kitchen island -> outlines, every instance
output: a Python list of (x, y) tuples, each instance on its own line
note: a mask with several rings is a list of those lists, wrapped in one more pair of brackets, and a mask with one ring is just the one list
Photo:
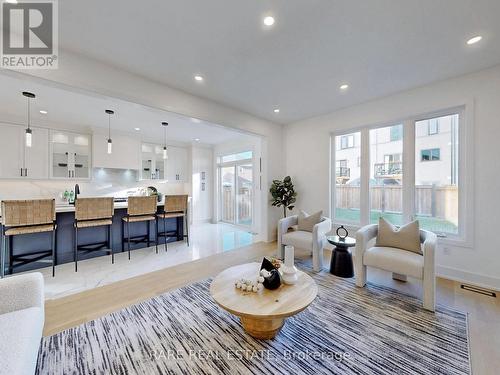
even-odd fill
[[(74, 205), (66, 204), (56, 204), (56, 221), (57, 225), (56, 240), (56, 265), (73, 262), (74, 258), (73, 242), (74, 238)], [(43, 233), (36, 233), (13, 237), (13, 248), (14, 254), (19, 255), (50, 248), (50, 236)], [(126, 215), (128, 206), (127, 202), (115, 202), (112, 230), (112, 246), (115, 254), (123, 251), (121, 239), (122, 235), (122, 218)], [(78, 230), (78, 245), (106, 241), (107, 227), (95, 227)], [(168, 238), (168, 242), (183, 241), (184, 221), (182, 217), (166, 219), (166, 231), (177, 231), (178, 236)], [(148, 222), (130, 223), (130, 236), (145, 235), (147, 231), (146, 225), (150, 225), (150, 240), (154, 245), (156, 229), (154, 222)], [(16, 267), (14, 273), (51, 266), (51, 257), (39, 261)], [(111, 261), (111, 257), (107, 249), (89, 252), (79, 251), (79, 261), (101, 256), (109, 256)], [(148, 247), (145, 243), (131, 244), (131, 250)], [(157, 204), (159, 213), (163, 210), (164, 202), (162, 201)], [(160, 219), (159, 231), (163, 231), (163, 220)], [(159, 251), (165, 251), (163, 245), (159, 247)], [(164, 243), (164, 238), (160, 238), (160, 245)], [(6, 255), (6, 267), (10, 256)], [(124, 248), (127, 252), (127, 244), (125, 243)], [(131, 261), (133, 262), (133, 253)]]

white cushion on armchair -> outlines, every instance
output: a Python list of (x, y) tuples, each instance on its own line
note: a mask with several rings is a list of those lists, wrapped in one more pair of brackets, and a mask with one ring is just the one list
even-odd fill
[(296, 248), (311, 251), (313, 258), (313, 267), (314, 271), (320, 271), (323, 264), (323, 249), (327, 242), (326, 235), (331, 229), (331, 221), (329, 218), (323, 217), (320, 223), (314, 225), (312, 232), (295, 230), (290, 232), (287, 231), (298, 224), (298, 215), (294, 215), (292, 216), (281, 219), (278, 224), (278, 257), (283, 258), (285, 245), (290, 245)]

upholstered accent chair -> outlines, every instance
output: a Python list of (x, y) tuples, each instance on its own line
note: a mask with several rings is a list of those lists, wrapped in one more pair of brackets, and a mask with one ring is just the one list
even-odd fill
[(35, 373), (38, 354), (44, 323), (44, 281), (41, 273), (36, 272), (0, 279), (0, 374), (26, 375)]
[(367, 266), (373, 267), (392, 272), (394, 280), (406, 281), (407, 275), (423, 281), (423, 307), (428, 310), (435, 311), (435, 252), (437, 239), (435, 234), (424, 230), (420, 230), (420, 238), (422, 255), (411, 251), (390, 247), (379, 247), (372, 244), (372, 240), (376, 238), (378, 233), (378, 224), (364, 226), (356, 233), (356, 242), (354, 262), (355, 267), (356, 283), (357, 287), (364, 287), (366, 283)]
[[(326, 217), (322, 217), (320, 222), (314, 226), (312, 232), (297, 230), (299, 229), (293, 228), (298, 225), (298, 215), (293, 215), (279, 220), (278, 227), (278, 252), (277, 256), (283, 260), (284, 254), (284, 245), (290, 245), (296, 248), (310, 251), (312, 254), (314, 271), (318, 272), (322, 269), (323, 263), (323, 249), (327, 242), (326, 238), (326, 234), (331, 231), (332, 224), (330, 219)], [(293, 231), (289, 231), (290, 227), (294, 229)]]

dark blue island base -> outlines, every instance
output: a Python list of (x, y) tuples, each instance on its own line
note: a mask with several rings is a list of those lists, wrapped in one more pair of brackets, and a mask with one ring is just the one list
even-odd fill
[[(55, 264), (57, 265), (74, 262), (74, 250), (73, 246), (74, 236), (74, 212), (57, 212), (56, 255)], [(42, 250), (50, 249), (51, 233), (37, 233), (14, 236), (11, 249), (14, 255), (19, 255)], [(106, 241), (108, 228), (107, 226), (78, 229), (78, 244), (81, 245)], [(122, 253), (122, 219), (126, 214), (127, 208), (115, 209), (112, 228), (112, 246), (115, 254)], [(147, 235), (147, 225), (150, 225), (150, 245), (154, 246), (155, 242), (156, 226), (155, 221), (146, 222), (130, 223), (130, 237)], [(184, 241), (184, 217), (166, 219), (166, 232), (177, 232), (177, 236), (169, 237), (168, 242)], [(17, 273), (51, 266), (51, 256), (39, 261), (15, 267), (12, 273)], [(106, 249), (89, 252), (83, 251), (78, 252), (78, 261), (103, 256), (108, 256), (111, 264), (110, 252)], [(129, 249), (133, 250), (147, 247), (147, 243), (131, 244)], [(159, 252), (165, 251), (164, 243), (166, 238), (159, 237)], [(9, 254), (6, 254), (6, 274), (9, 274)], [(163, 219), (159, 219), (159, 233), (164, 231)], [(123, 251), (127, 252), (128, 248), (125, 240)]]

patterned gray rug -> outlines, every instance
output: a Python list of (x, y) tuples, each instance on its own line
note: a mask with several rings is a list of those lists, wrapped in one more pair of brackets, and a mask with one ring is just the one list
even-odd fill
[(326, 272), (313, 275), (319, 287), (318, 297), (307, 310), (287, 320), (281, 332), (273, 341), (258, 341), (244, 333), (237, 318), (219, 308), (212, 300), (209, 294), (210, 279), (168, 293), (42, 340), (37, 369), (38, 374), (235, 374), (464, 374), (470, 373), (466, 315), (440, 306), (435, 314), (422, 310), (420, 300), (405, 295), (391, 289), (371, 284), (363, 289), (355, 287), (353, 280), (340, 279)]

